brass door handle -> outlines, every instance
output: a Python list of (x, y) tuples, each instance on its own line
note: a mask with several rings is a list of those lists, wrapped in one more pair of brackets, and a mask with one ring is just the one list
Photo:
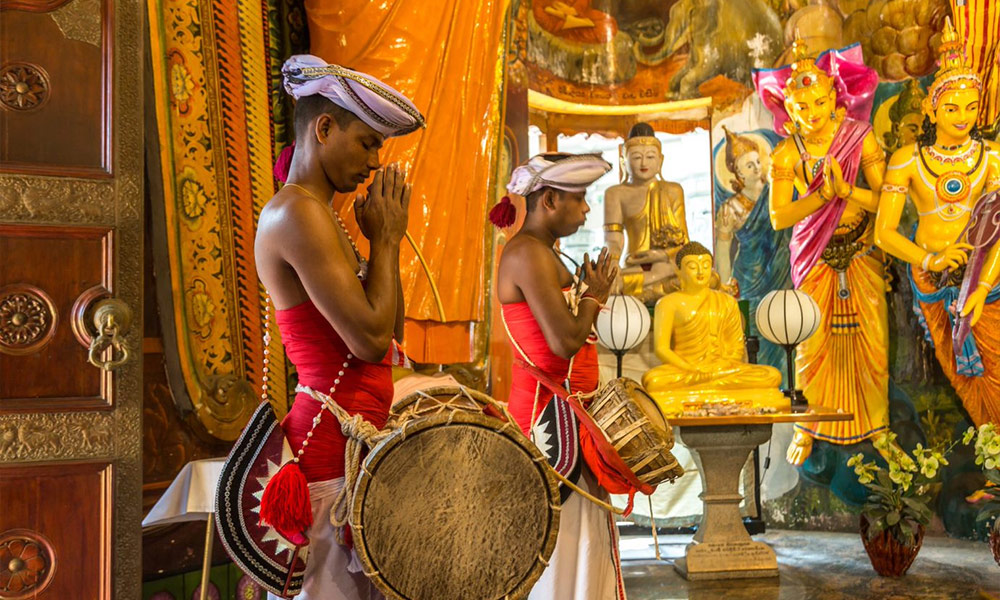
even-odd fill
[[(98, 302), (94, 310), (93, 323), (97, 333), (90, 343), (88, 355), (88, 362), (98, 368), (109, 371), (119, 368), (129, 360), (130, 354), (124, 339), (130, 329), (132, 322), (132, 311), (124, 302), (116, 298), (108, 298)], [(110, 354), (107, 360), (101, 357), (110, 349)]]

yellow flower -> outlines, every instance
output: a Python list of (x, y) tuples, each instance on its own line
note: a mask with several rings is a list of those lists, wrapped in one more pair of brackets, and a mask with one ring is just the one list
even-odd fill
[(970, 426), (966, 431), (963, 436), (962, 440), (963, 444), (968, 445), (973, 439), (976, 435), (976, 429)]
[(921, 474), (930, 479), (935, 477), (940, 466), (938, 459), (932, 456), (921, 461), (920, 470)]

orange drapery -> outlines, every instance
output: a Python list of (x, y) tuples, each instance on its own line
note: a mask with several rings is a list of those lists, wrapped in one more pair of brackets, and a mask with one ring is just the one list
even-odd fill
[(997, 56), (1000, 52), (1000, 4), (995, 0), (950, 0), (958, 37), (965, 40), (965, 52), (967, 64), (977, 72), (983, 81), (983, 92), (980, 107), (979, 126), (991, 126), (1000, 116), (1000, 61)]
[[(305, 0), (312, 53), (326, 60), (373, 75), (407, 95), (428, 119), (426, 130), (388, 141), (383, 152), (383, 164), (399, 161), (410, 166), (410, 179), (414, 185), (408, 230), (423, 252), (441, 295), (447, 323), (441, 323), (431, 289), (415, 255), (404, 240), (401, 261), (403, 288), (407, 305), (406, 352), (417, 362), (452, 363), (474, 360), (468, 323), (485, 319), (485, 248), (486, 218), (501, 117), (503, 36), (508, 0), (434, 0), (389, 0), (377, 3), (366, 0)], [(359, 237), (353, 219), (346, 219), (355, 237)]]

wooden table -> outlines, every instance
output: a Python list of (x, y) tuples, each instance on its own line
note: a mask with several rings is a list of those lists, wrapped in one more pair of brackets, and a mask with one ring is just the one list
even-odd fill
[(792, 412), (790, 406), (782, 406), (773, 414), (696, 417), (674, 417), (667, 420), (675, 428), (676, 438), (690, 450), (701, 475), (703, 490), (701, 497), (704, 507), (701, 522), (692, 542), (687, 546), (684, 557), (675, 561), (675, 569), (688, 580), (778, 577), (776, 555), (768, 545), (752, 540), (742, 522), (739, 506), (743, 498), (738, 487), (742, 468), (752, 450), (771, 438), (773, 424), (795, 422), (844, 421), (853, 419), (853, 415), (820, 406), (808, 406), (804, 412)]

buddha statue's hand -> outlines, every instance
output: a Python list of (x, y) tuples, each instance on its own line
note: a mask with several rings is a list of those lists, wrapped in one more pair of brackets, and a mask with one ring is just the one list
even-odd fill
[(602, 305), (606, 302), (618, 272), (618, 267), (611, 258), (609, 250), (605, 247), (601, 252), (596, 262), (589, 259), (589, 255), (585, 253), (582, 267), (584, 280), (588, 286), (586, 294), (593, 297)]
[(411, 184), (405, 183), (406, 173), (395, 163), (377, 171), (366, 195), (356, 197), (354, 206), (358, 224), (362, 234), (373, 243), (381, 243), (398, 244), (406, 233), (408, 217), (408, 209), (412, 188)]
[(929, 253), (921, 267), (932, 272), (938, 272), (948, 269), (956, 269), (965, 264), (968, 258), (968, 254), (973, 248), (970, 244), (958, 242), (954, 243), (935, 253)]

